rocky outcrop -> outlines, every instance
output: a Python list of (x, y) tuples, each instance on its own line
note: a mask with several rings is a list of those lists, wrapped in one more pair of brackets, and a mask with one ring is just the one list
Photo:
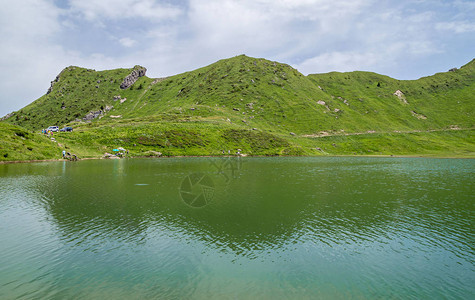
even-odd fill
[(120, 87), (122, 89), (126, 89), (133, 85), (140, 77), (145, 76), (146, 72), (146, 68), (139, 66), (135, 66), (133, 71), (127, 76), (125, 78), (121, 84)]
[(94, 119), (98, 117), (103, 114), (102, 110), (97, 110), (99, 111), (92, 111), (87, 114), (86, 115), (83, 119), (85, 121), (89, 121)]
[(401, 90), (398, 90), (394, 92), (393, 95), (397, 96), (402, 103), (407, 104), (408, 104), (407, 100), (404, 94)]
[(162, 156), (162, 153), (160, 152), (155, 151), (151, 150), (148, 151), (143, 154), (146, 156), (153, 156), (158, 157)]
[(90, 121), (96, 118), (100, 117), (105, 113), (109, 111), (113, 108), (113, 106), (105, 105), (107, 106), (103, 109), (96, 111), (92, 111), (87, 114), (86, 115), (83, 119), (85, 121)]
[(10, 113), (1, 118), (0, 117), (0, 121), (2, 121), (6, 120), (14, 115), (14, 112), (13, 112), (11, 113)]
[(46, 94), (48, 94), (52, 92), (53, 91), (53, 87), (56, 83), (60, 81), (60, 78), (63, 72), (70, 70), (74, 70), (76, 68), (73, 66), (69, 66), (71, 67), (67, 67), (61, 71), (51, 83), (50, 87), (48, 89)]
[(48, 89), (46, 94), (48, 94), (52, 92), (53, 91), (53, 87), (55, 84), (55, 83), (59, 82), (60, 76), (59, 74), (52, 82), (51, 80), (51, 84), (49, 88)]
[(422, 119), (424, 120), (428, 118), (424, 115), (415, 111), (411, 111), (411, 114), (418, 119)]
[(113, 154), (109, 153), (106, 152), (103, 156), (102, 158), (105, 159), (119, 159), (121, 158)]
[(121, 96), (119, 95), (115, 96), (113, 98), (114, 102), (115, 101), (119, 100), (121, 104), (127, 100), (127, 98), (121, 98)]

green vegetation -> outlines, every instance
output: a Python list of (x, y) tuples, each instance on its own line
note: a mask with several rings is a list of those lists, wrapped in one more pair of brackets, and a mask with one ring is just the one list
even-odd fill
[[(236, 152), (238, 148), (246, 155), (402, 155), (474, 156), (473, 131), (475, 88), (475, 60), (457, 70), (410, 81), (402, 81), (373, 73), (363, 72), (316, 74), (305, 76), (288, 65), (242, 56), (222, 60), (204, 68), (166, 78), (156, 79), (141, 76), (129, 89), (120, 89), (121, 82), (134, 69), (121, 69), (98, 72), (77, 67), (68, 67), (62, 71), (48, 93), (8, 118), (6, 122), (37, 131), (52, 125), (74, 127), (74, 132), (57, 134), (57, 139), (81, 157), (97, 157), (119, 146), (127, 148), (133, 156), (156, 155), (157, 151), (165, 155), (221, 155)], [(98, 117), (88, 121), (83, 119), (92, 112)]]
[(318, 150), (323, 154), (340, 155), (397, 155), (420, 156), (455, 157), (471, 157), (475, 156), (475, 130), (453, 130), (447, 131), (418, 132), (400, 133), (395, 132), (391, 133), (386, 133), (362, 134), (346, 136), (341, 135), (313, 138), (301, 143), (305, 145), (314, 145), (322, 150)]
[(231, 125), (222, 125), (197, 122), (170, 123), (166, 122), (147, 122), (122, 125), (111, 125), (84, 127), (80, 127), (71, 133), (61, 133), (57, 135), (57, 140), (72, 147), (82, 157), (95, 157), (120, 146), (128, 149), (131, 156), (154, 156), (157, 151), (166, 156), (174, 156), (187, 155), (191, 156), (208, 155), (222, 155), (235, 154), (239, 148), (242, 153), (250, 155), (278, 155), (295, 152), (298, 146), (290, 143), (284, 139), (266, 132), (262, 132), (243, 129), (236, 129)]
[(62, 150), (59, 145), (40, 133), (31, 132), (20, 127), (2, 122), (0, 122), (0, 161), (34, 160), (39, 160), (55, 158), (60, 158)]

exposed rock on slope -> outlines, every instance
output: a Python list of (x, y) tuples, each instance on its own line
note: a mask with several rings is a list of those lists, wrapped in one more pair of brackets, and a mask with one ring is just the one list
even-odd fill
[(408, 104), (408, 103), (404, 94), (401, 90), (397, 90), (397, 91), (392, 94), (396, 96), (397, 96), (401, 102), (405, 103), (403, 104)]
[(146, 68), (139, 66), (135, 66), (133, 71), (127, 76), (125, 78), (121, 84), (120, 87), (122, 89), (126, 89), (128, 88), (136, 82), (140, 77), (145, 76), (146, 72)]
[(112, 106), (106, 106), (105, 108), (97, 111), (92, 111), (87, 114), (83, 119), (85, 121), (90, 121), (98, 117), (100, 118), (103, 114), (109, 111), (114, 107)]
[(411, 111), (412, 115), (418, 119), (426, 120), (428, 118), (425, 115), (418, 113), (415, 111)]
[(62, 70), (51, 83), (50, 87), (48, 89), (46, 94), (52, 93), (54, 85), (58, 82), (59, 82), (61, 75), (66, 71), (70, 70), (74, 70), (76, 68), (72, 66), (71, 66)]
[(6, 120), (12, 116), (14, 115), (13, 111), (12, 113), (10, 113), (1, 118), (0, 117), (0, 121), (2, 121)]

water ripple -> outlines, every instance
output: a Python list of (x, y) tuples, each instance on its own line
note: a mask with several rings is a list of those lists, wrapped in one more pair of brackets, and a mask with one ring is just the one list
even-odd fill
[(7, 298), (204, 298), (208, 297), (263, 298), (447, 298), (468, 298), (475, 293), (473, 286), (475, 270), (474, 234), (473, 161), (467, 160), (332, 158), (251, 158), (244, 163), (239, 175), (227, 183), (210, 170), (215, 186), (214, 197), (207, 206), (198, 209), (190, 207), (180, 199), (178, 191), (183, 178), (194, 172), (205, 172), (213, 165), (206, 159), (125, 160), (116, 162), (86, 161), (75, 164), (56, 164), (12, 166), (0, 171), (0, 254), (0, 292)]

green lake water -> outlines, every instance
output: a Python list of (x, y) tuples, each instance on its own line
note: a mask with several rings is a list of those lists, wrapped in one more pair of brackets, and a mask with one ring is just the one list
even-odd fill
[(381, 158), (332, 158), (178, 158), (103, 160), (0, 165), (0, 298), (97, 299), (143, 299), (147, 298), (188, 299), (230, 298), (255, 299), (321, 298), (326, 299), (369, 298), (442, 298), (473, 299), (475, 295), (475, 245), (474, 232), (475, 184), (475, 159)]

